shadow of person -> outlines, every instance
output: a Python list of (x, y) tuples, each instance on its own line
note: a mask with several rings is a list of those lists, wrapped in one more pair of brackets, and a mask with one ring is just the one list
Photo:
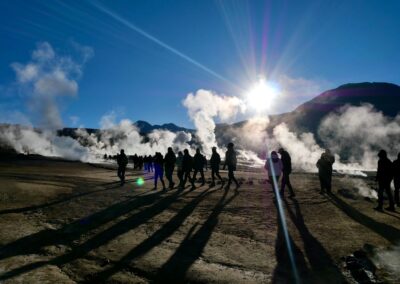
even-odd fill
[(310, 264), (313, 275), (313, 277), (317, 283), (345, 283), (345, 280), (343, 276), (337, 266), (336, 266), (328, 253), (322, 245), (310, 232), (306, 225), (299, 205), (296, 198), (293, 197), (291, 198), (295, 211), (294, 213), (290, 206), (287, 200), (283, 201), (285, 202), (288, 214), (293, 223), (296, 227), (302, 239), (306, 256)]
[(345, 213), (349, 217), (355, 221), (381, 236), (393, 244), (396, 244), (400, 239), (400, 230), (390, 225), (383, 223), (381, 223), (362, 213), (335, 195), (332, 194), (327, 197), (334, 205)]
[[(42, 209), (60, 204), (65, 203), (74, 199), (86, 196), (93, 194), (102, 192), (119, 187), (119, 181), (115, 182), (111, 182), (100, 184), (91, 184), (88, 186), (95, 186), (93, 187), (103, 186), (107, 186), (107, 187), (99, 189), (88, 191), (77, 193), (78, 194), (67, 195), (52, 201), (41, 204), (28, 206), (20, 208), (13, 208), (5, 209), (0, 211), (0, 215), (7, 214), (16, 213), (20, 213)], [(82, 187), (78, 185), (74, 186), (74, 191)], [(44, 184), (54, 185), (54, 183), (39, 183)]]
[(45, 230), (33, 235), (23, 238), (3, 247), (0, 252), (0, 259), (22, 254), (37, 253), (44, 247), (48, 245), (60, 244), (67, 244), (71, 245), (73, 241), (77, 239), (84, 233), (94, 229), (121, 216), (129, 213), (133, 210), (148, 205), (152, 205), (114, 224), (86, 241), (82, 244), (75, 246), (67, 253), (49, 260), (32, 263), (11, 270), (0, 275), (0, 281), (8, 279), (21, 274), (41, 267), (45, 265), (63, 265), (85, 255), (92, 250), (133, 229), (165, 210), (173, 201), (188, 193), (180, 193), (176, 192), (168, 196), (161, 198), (157, 203), (153, 202), (162, 194), (156, 192), (131, 201), (118, 203), (88, 217), (91, 221), (86, 224), (82, 225), (80, 221), (74, 222), (58, 230)]
[[(100, 272), (89, 280), (90, 283), (99, 283), (109, 278), (114, 274), (128, 266), (130, 262), (148, 252), (153, 248), (160, 244), (174, 233), (183, 223), (188, 216), (190, 216), (200, 202), (205, 198), (216, 191), (207, 189), (199, 194), (190, 202), (186, 205), (173, 217), (167, 222), (158, 230), (141, 243), (135, 247), (110, 268)], [(151, 278), (151, 275), (146, 275), (146, 278)]]
[(237, 192), (228, 198), (229, 190), (225, 190), (221, 198), (212, 210), (210, 215), (200, 228), (196, 232), (195, 230), (198, 225), (196, 223), (190, 230), (175, 252), (159, 270), (154, 281), (160, 283), (182, 283), (187, 282), (186, 278), (186, 274), (188, 270), (196, 260), (200, 257), (212, 234), (218, 222), (218, 217), (226, 206), (237, 197)]
[(286, 242), (282, 225), (282, 222), (276, 202), (274, 202), (277, 210), (277, 223), (278, 227), (276, 240), (275, 245), (275, 255), (277, 263), (273, 273), (272, 282), (273, 283), (281, 284), (286, 283), (315, 283), (311, 277), (311, 273), (307, 265), (304, 255), (299, 247), (295, 244), (289, 232), (288, 234), (291, 250), (294, 260), (294, 265), (295, 265), (299, 275), (297, 276), (301, 279), (298, 279), (294, 271), (293, 265), (290, 258), (289, 249)]

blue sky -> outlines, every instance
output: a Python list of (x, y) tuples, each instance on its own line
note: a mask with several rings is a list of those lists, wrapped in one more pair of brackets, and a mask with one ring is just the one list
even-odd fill
[[(126, 0), (102, 1), (36, 1), (8, 0), (0, 2), (0, 108), (2, 121), (19, 121), (16, 113), (30, 117), (37, 108), (32, 108), (32, 103), (25, 93), (31, 92), (17, 79), (15, 63), (25, 65), (33, 60), (33, 53), (41, 43), (48, 43), (60, 59), (70, 58), (76, 65), (78, 70), (69, 69), (68, 80), (77, 83), (76, 93), (71, 96), (61, 96), (57, 99), (64, 126), (72, 126), (73, 122), (69, 117), (80, 117), (77, 123), (89, 127), (98, 127), (102, 116), (111, 112), (135, 121), (140, 119), (159, 124), (169, 122), (188, 127), (193, 127), (182, 102), (188, 93), (203, 89), (234, 96), (240, 96), (263, 74), (267, 79), (289, 84), (288, 91), (293, 94), (270, 111), (274, 113), (292, 110), (295, 106), (324, 90), (349, 82), (382, 81), (400, 84), (399, 66), (400, 62), (400, 19), (397, 15), (400, 8), (400, 1), (298, 1), (294, 0), (280, 1), (130, 1)], [(91, 55), (86, 58), (84, 52), (89, 50)]]

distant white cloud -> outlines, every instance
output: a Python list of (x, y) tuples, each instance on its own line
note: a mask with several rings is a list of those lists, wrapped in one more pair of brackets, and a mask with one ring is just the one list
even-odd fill
[(52, 96), (59, 96), (61, 95), (74, 96), (78, 93), (78, 85), (76, 81), (67, 78), (65, 72), (60, 70), (56, 70), (52, 73), (44, 75), (34, 83), (34, 93), (39, 95)]
[(77, 95), (79, 87), (77, 81), (82, 74), (83, 67), (87, 60), (93, 56), (93, 48), (80, 45), (77, 43), (73, 43), (73, 47), (78, 51), (79, 60), (75, 60), (71, 57), (67, 55), (58, 55), (49, 42), (40, 42), (32, 53), (31, 60), (25, 64), (15, 62), (10, 65), (16, 74), (16, 85), (21, 89), (23, 94), (27, 95), (27, 100), (31, 115), (35, 123), (39, 126), (46, 129), (56, 129), (62, 127), (62, 121), (57, 101), (61, 97), (72, 97)]
[(37, 44), (37, 49), (33, 51), (32, 56), (33, 59), (39, 61), (48, 61), (54, 59), (56, 55), (51, 45), (47, 42), (41, 42)]
[(37, 77), (39, 72), (38, 68), (35, 64), (29, 63), (25, 65), (23, 65), (18, 63), (14, 63), (11, 65), (15, 72), (17, 77), (17, 81), (23, 83), (29, 82), (33, 80)]

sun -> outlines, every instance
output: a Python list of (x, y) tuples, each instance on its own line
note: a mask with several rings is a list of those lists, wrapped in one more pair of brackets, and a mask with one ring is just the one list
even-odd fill
[(276, 98), (278, 94), (278, 90), (272, 83), (265, 80), (265, 79), (261, 79), (246, 93), (246, 100), (249, 106), (254, 109), (258, 112), (268, 110), (271, 106), (273, 102)]

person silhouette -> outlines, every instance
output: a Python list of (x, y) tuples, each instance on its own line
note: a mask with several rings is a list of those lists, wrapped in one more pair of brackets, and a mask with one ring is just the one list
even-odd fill
[(326, 149), (324, 153), (322, 153), (320, 159), (318, 160), (316, 165), (318, 169), (319, 178), (320, 182), (320, 192), (321, 194), (325, 192), (325, 189), (328, 194), (332, 193), (331, 192), (331, 185), (333, 169), (333, 163), (335, 162), (335, 158), (334, 157), (331, 153), (329, 149)]
[(156, 152), (156, 153), (153, 160), (154, 172), (154, 188), (152, 189), (156, 190), (157, 188), (157, 182), (159, 178), (161, 182), (163, 187), (164, 192), (166, 189), (165, 184), (163, 178), (164, 170), (163, 166), (164, 162), (162, 154), (158, 152)]
[(218, 154), (217, 149), (216, 147), (212, 147), (212, 155), (210, 159), (210, 164), (211, 172), (212, 182), (210, 186), (215, 186), (215, 176), (217, 176), (221, 182), (221, 183), (223, 187), (223, 180), (220, 175), (219, 173), (219, 169), (221, 161), (220, 155)]
[(400, 154), (399, 152), (397, 158), (394, 162), (393, 160), (393, 165), (394, 183), (394, 189), (395, 187), (394, 196), (394, 202), (396, 203), (397, 207), (400, 207), (400, 198), (399, 194), (400, 188)]
[(125, 154), (123, 149), (121, 149), (120, 152), (120, 154), (117, 154), (117, 165), (118, 163), (117, 175), (120, 179), (121, 186), (123, 186), (125, 182), (125, 175), (126, 167), (128, 163), (128, 159), (126, 155)]
[(193, 159), (188, 150), (186, 149), (185, 148), (183, 157), (182, 162), (183, 179), (182, 184), (180, 188), (183, 189), (184, 189), (187, 181), (188, 179), (190, 183), (191, 181), (192, 187), (194, 187), (194, 182), (192, 178), (191, 180), (191, 176), (190, 174), (192, 170), (193, 166)]
[(236, 171), (237, 163), (237, 156), (235, 151), (234, 150), (234, 145), (232, 142), (228, 143), (227, 148), (228, 148), (225, 154), (225, 162), (223, 168), (224, 169), (225, 169), (227, 165), (228, 169), (228, 183), (226, 188), (229, 189), (232, 181), (234, 181), (236, 185), (236, 188), (239, 188), (239, 184), (234, 175), (234, 171)]
[(294, 197), (295, 195), (290, 181), (290, 177), (289, 177), (292, 171), (291, 157), (287, 151), (286, 152), (283, 148), (279, 148), (278, 152), (281, 156), (282, 165), (283, 167), (282, 172), (281, 189), (280, 191), (281, 195), (284, 195), (284, 190), (286, 185), (288, 186), (290, 193), (289, 197)]
[(197, 173), (200, 172), (202, 182), (201, 186), (204, 186), (205, 182), (204, 171), (204, 156), (200, 153), (200, 149), (198, 147), (196, 150), (196, 153), (193, 158), (193, 167), (194, 171), (193, 178), (193, 186), (196, 179)]
[(182, 151), (179, 151), (178, 153), (178, 157), (176, 158), (177, 176), (179, 180), (179, 186), (177, 187), (181, 188), (183, 183), (183, 176), (184, 174), (182, 166), (183, 159), (183, 155)]
[[(272, 186), (274, 186), (278, 187), (279, 179), (282, 173), (283, 166), (282, 163), (281, 158), (280, 160), (276, 151), (272, 151), (269, 158), (267, 158), (264, 168), (268, 171), (269, 181), (270, 182)], [(277, 184), (275, 186), (274, 181), (274, 177)], [(281, 194), (282, 197), (282, 191), (280, 194)]]
[(166, 155), (165, 156), (164, 162), (165, 166), (165, 175), (169, 183), (169, 189), (173, 189), (173, 188), (175, 184), (173, 181), (172, 177), (175, 165), (176, 159), (175, 153), (174, 153), (172, 148), (170, 147), (169, 147)]
[(379, 211), (383, 211), (383, 203), (384, 199), (383, 195), (384, 191), (385, 191), (389, 200), (389, 207), (385, 208), (386, 210), (391, 211), (395, 211), (394, 202), (392, 194), (390, 185), (393, 178), (393, 167), (392, 162), (388, 159), (387, 154), (385, 150), (380, 150), (378, 154), (379, 159), (378, 161), (378, 165), (376, 179), (378, 183), (378, 206), (373, 209)]

